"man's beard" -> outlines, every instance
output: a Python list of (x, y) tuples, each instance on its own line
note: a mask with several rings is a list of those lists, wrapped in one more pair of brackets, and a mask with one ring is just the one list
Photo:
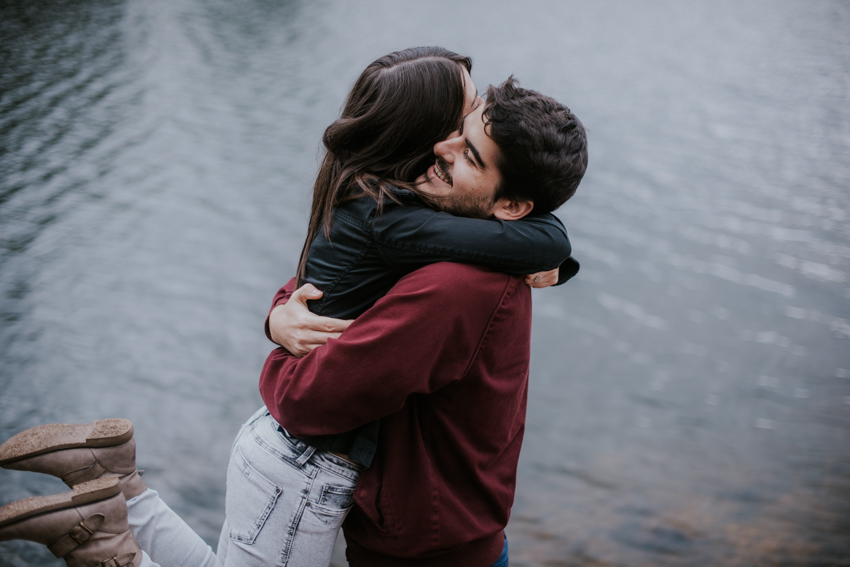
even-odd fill
[(456, 216), (485, 219), (492, 217), (491, 210), (495, 202), (491, 198), (484, 196), (475, 196), (453, 194), (447, 196), (438, 198), (432, 198), (434, 204), (438, 209)]

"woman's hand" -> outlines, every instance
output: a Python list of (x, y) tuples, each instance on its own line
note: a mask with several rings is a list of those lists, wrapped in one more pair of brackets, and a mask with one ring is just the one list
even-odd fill
[(276, 306), (272, 311), (269, 318), (269, 329), (273, 341), (282, 346), (297, 357), (303, 357), (315, 348), (324, 344), (331, 338), (338, 338), (353, 320), (343, 320), (319, 316), (310, 312), (306, 304), (307, 300), (314, 300), (322, 297), (322, 292), (310, 284), (306, 284), (293, 293), (289, 301), (285, 304)]
[(558, 282), (559, 272), (559, 268), (555, 268), (554, 270), (525, 275), (524, 282), (532, 288), (543, 288), (551, 286)]

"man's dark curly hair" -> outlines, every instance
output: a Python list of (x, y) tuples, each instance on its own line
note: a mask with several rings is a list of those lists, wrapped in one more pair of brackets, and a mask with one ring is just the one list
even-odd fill
[(587, 168), (588, 158), (586, 132), (581, 122), (567, 107), (550, 98), (532, 90), (520, 88), (514, 78), (510, 78), (497, 87), (489, 86), (483, 114), (485, 122), (489, 125), (488, 133), (500, 149), (497, 166), (501, 174), (501, 181), (496, 190), (496, 199), (504, 197), (534, 202), (534, 213), (551, 212), (559, 207), (574, 194)]

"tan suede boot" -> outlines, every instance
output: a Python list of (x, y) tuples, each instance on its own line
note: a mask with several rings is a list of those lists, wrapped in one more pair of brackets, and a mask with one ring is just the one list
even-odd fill
[(148, 489), (135, 465), (135, 445), (132, 422), (125, 419), (105, 419), (86, 424), (52, 424), (35, 427), (15, 435), (0, 446), (0, 467), (16, 470), (38, 472), (58, 477), (70, 487), (98, 478), (113, 476), (119, 477), (124, 496), (129, 499)]
[(121, 491), (119, 480), (115, 477), (108, 477), (79, 484), (70, 492), (58, 495), (33, 497), (17, 501), (0, 508), (0, 541), (22, 539), (46, 545), (54, 556), (64, 559), (68, 567), (138, 567), (142, 559), (142, 552), (129, 530), (126, 502)]

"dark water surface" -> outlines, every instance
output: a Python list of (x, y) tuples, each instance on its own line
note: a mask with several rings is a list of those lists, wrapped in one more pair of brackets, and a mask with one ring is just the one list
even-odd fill
[[(269, 349), (261, 324), (274, 291), (291, 276), (301, 244), (322, 129), (334, 119), (354, 78), (367, 63), (388, 51), (419, 44), (440, 44), (474, 57), (478, 89), (515, 73), (523, 83), (568, 103), (590, 129), (591, 167), (578, 195), (561, 210), (584, 269), (564, 288), (536, 291), (532, 374), (527, 432), (509, 535), (514, 566), (785, 565), (850, 565), (850, 40), (850, 4), (841, 0), (806, 1), (580, 2), (553, 0), (517, 3), (241, 0), (141, 0), (74, 2), (0, 1), (0, 440), (40, 423), (126, 415), (136, 423), (140, 463), (150, 484), (210, 542), (215, 542), (223, 516), (225, 464), (238, 424), (258, 408), (257, 376)], [(63, 489), (57, 479), (0, 470), (0, 503)], [(0, 565), (61, 564), (35, 544), (0, 543)]]

